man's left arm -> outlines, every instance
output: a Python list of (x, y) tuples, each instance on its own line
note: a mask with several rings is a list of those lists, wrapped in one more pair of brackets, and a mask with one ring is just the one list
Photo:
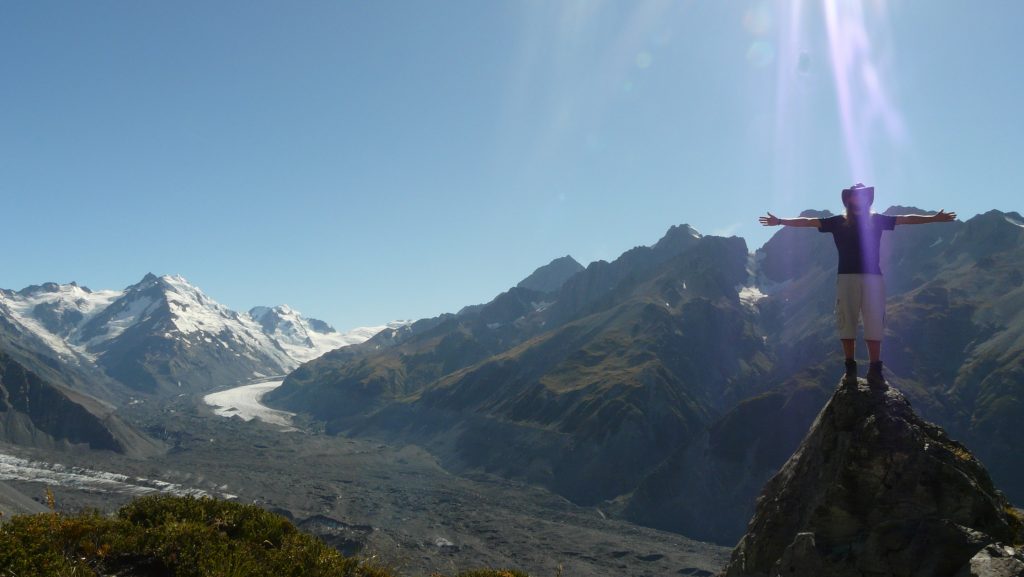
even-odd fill
[(895, 225), (919, 224), (923, 224), (939, 222), (947, 222), (955, 220), (957, 216), (955, 212), (946, 213), (943, 209), (937, 213), (932, 215), (899, 215), (895, 217)]

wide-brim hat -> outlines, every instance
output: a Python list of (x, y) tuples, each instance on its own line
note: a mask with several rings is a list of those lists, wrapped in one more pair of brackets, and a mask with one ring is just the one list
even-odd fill
[(848, 188), (842, 190), (842, 194), (841, 196), (844, 206), (848, 205), (850, 197), (855, 193), (863, 193), (867, 195), (869, 205), (873, 203), (874, 197), (874, 187), (869, 187), (859, 183), (858, 183)]

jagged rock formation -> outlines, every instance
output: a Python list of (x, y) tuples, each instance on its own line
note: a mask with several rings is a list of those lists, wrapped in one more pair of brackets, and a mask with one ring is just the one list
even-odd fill
[(828, 576), (837, 577), (978, 575), (1007, 576), (1024, 574), (1024, 555), (1013, 546), (1024, 542), (1021, 517), (994, 486), (983, 466), (963, 445), (949, 438), (943, 429), (916, 416), (905, 396), (895, 389), (871, 390), (862, 379), (857, 387), (840, 385), (818, 416), (798, 449), (765, 487), (758, 500), (756, 512), (723, 574), (727, 577)]
[(734, 288), (746, 279), (747, 247), (741, 238), (704, 237), (688, 226), (673, 227), (655, 246), (634, 248), (612, 262), (599, 261), (569, 278), (556, 294), (515, 287), (488, 303), (411, 327), (411, 336), (398, 340), (385, 333), (362, 346), (333, 352), (298, 369), (262, 400), (288, 410), (304, 412), (324, 421), (326, 432), (367, 436), (426, 446), (451, 470), (480, 470), (543, 485), (576, 502), (592, 506), (628, 493), (678, 447), (699, 435), (714, 418), (725, 397), (741, 397), (763, 377), (765, 344), (752, 327), (752, 313)]

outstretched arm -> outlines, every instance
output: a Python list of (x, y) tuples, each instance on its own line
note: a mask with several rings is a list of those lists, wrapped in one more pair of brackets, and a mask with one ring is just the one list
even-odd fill
[(766, 216), (759, 217), (759, 222), (764, 226), (776, 226), (781, 225), (795, 227), (813, 227), (817, 228), (821, 226), (820, 219), (816, 218), (799, 217), (795, 218), (781, 218), (777, 217), (768, 211)]
[(938, 222), (946, 222), (955, 220), (957, 216), (955, 212), (946, 213), (944, 210), (940, 210), (939, 212), (933, 215), (902, 215), (896, 216), (896, 225), (916, 224), (922, 224)]

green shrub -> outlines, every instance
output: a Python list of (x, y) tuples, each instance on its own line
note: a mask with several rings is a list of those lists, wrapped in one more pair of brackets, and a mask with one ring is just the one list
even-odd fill
[(301, 533), (285, 519), (250, 505), (243, 505), (207, 498), (154, 496), (139, 499), (122, 508), (113, 519), (92, 511), (69, 516), (50, 513), (15, 517), (0, 528), (0, 566), (12, 575), (66, 575), (87, 576), (131, 574), (141, 576), (205, 577), (210, 575), (249, 577), (331, 577), (338, 576), (389, 577), (388, 571), (353, 558), (347, 558), (315, 538)]
[[(72, 516), (54, 512), (13, 517), (0, 527), (0, 577), (17, 576), (96, 577), (114, 575), (151, 577), (393, 577), (385, 568), (354, 558), (345, 557), (316, 538), (302, 533), (286, 519), (257, 507), (207, 498), (163, 496), (141, 497), (126, 505), (112, 518), (95, 511), (86, 511)], [(478, 570), (462, 573), (457, 577), (528, 577), (522, 572), (506, 570)]]

